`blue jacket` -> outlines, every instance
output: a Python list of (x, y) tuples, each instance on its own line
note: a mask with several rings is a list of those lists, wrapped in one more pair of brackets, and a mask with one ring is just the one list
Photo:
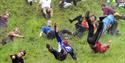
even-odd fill
[(116, 18), (111, 14), (109, 15), (105, 18), (103, 20), (104, 25), (109, 26), (114, 24), (116, 20)]
[(59, 35), (58, 32), (55, 32), (56, 38), (58, 42), (61, 46), (62, 50), (63, 49), (68, 53), (72, 51), (73, 50), (71, 46), (69, 45), (64, 44), (63, 41)]
[(54, 30), (53, 29), (53, 28), (49, 26), (45, 26), (41, 28), (41, 31), (46, 34)]

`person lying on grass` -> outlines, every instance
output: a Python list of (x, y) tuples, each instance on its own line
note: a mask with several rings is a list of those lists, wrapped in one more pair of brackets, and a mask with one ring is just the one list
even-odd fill
[(7, 24), (9, 16), (10, 16), (9, 12), (5, 12), (4, 14), (0, 16), (0, 31), (2, 27), (7, 27)]
[[(83, 15), (79, 15), (81, 16), (78, 16), (71, 20), (72, 19), (69, 19), (70, 23), (75, 22), (73, 21), (77, 21), (75, 24), (76, 31), (72, 33), (74, 34), (72, 35), (77, 35), (78, 37), (82, 37), (83, 33), (89, 29), (87, 28), (89, 28), (87, 23), (86, 20), (85, 20)], [(95, 30), (94, 28), (95, 31), (97, 26), (96, 16), (95, 15), (91, 15), (92, 22), (94, 26)]]
[(26, 51), (24, 50), (22, 51), (21, 51), (17, 54), (10, 55), (10, 57), (12, 61), (12, 63), (24, 63), (24, 59), (22, 58), (26, 55)]
[(26, 0), (26, 1), (31, 7), (33, 4), (33, 0)]
[(88, 11), (87, 10), (85, 17), (86, 21), (88, 22), (89, 28), (88, 34), (87, 41), (90, 46), (91, 49), (96, 53), (102, 53), (106, 52), (109, 48), (111, 43), (111, 40), (109, 40), (107, 44), (103, 44), (99, 41), (100, 37), (100, 35), (102, 32), (103, 27), (100, 25), (102, 25), (102, 21), (101, 24), (99, 21), (99, 25), (96, 32), (94, 34), (94, 27), (92, 23), (92, 19), (91, 21), (89, 14), (90, 16), (90, 12)]
[(41, 30), (40, 35), (39, 33), (40, 38), (43, 34), (44, 33), (47, 37), (49, 39), (54, 39), (55, 37), (54, 29), (53, 29), (52, 25), (52, 21), (50, 20), (48, 20), (47, 25), (42, 27)]
[(44, 17), (48, 19), (52, 17), (53, 15), (52, 2), (54, 0), (40, 0), (39, 2), (41, 10), (42, 14), (43, 12)]
[(12, 30), (14, 31), (9, 32), (6, 38), (2, 39), (2, 40), (1, 44), (4, 45), (12, 41), (15, 41), (13, 40), (17, 37), (23, 38), (25, 36), (20, 35), (20, 32), (19, 27), (18, 29), (17, 27)]
[(48, 44), (46, 46), (50, 53), (52, 53), (57, 60), (61, 61), (65, 60), (68, 54), (70, 54), (74, 61), (75, 60), (76, 62), (77, 59), (76, 54), (74, 52), (73, 48), (69, 45), (69, 41), (67, 37), (65, 37), (64, 41), (62, 40), (58, 33), (58, 29), (56, 24), (55, 23), (54, 30), (55, 28), (55, 33), (57, 41), (59, 48), (59, 50), (57, 51), (52, 47)]

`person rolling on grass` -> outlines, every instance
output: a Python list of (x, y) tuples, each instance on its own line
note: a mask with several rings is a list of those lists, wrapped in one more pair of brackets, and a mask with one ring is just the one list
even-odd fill
[(12, 41), (15, 41), (13, 40), (17, 37), (23, 38), (25, 36), (20, 35), (20, 32), (18, 28), (17, 27), (12, 30), (14, 31), (9, 32), (6, 38), (2, 39), (2, 40), (1, 44), (4, 45)]
[[(84, 32), (88, 30), (88, 28), (89, 28), (86, 20), (84, 20), (84, 16), (83, 15), (79, 15), (81, 16), (78, 16), (75, 18), (71, 20), (70, 18), (69, 20), (71, 24), (73, 21), (77, 21), (75, 25), (76, 31), (72, 33), (74, 34), (72, 35), (78, 35), (80, 38), (82, 36)], [(96, 30), (97, 23), (96, 18), (96, 16), (95, 15), (91, 15), (92, 20), (95, 30)]]
[(22, 51), (21, 51), (17, 54), (10, 55), (10, 57), (12, 61), (12, 63), (24, 63), (24, 59), (22, 58), (26, 55), (26, 51), (24, 50)]
[(32, 6), (33, 4), (33, 0), (26, 0), (29, 5)]
[(59, 7), (63, 9), (64, 8), (66, 8), (73, 5), (77, 6), (77, 2), (82, 0), (60, 0), (59, 3)]
[(4, 14), (0, 16), (0, 31), (1, 29), (1, 28), (6, 27), (7, 27), (7, 25), (8, 19), (10, 15), (9, 12), (5, 12)]
[(89, 15), (89, 11), (87, 11), (85, 17), (86, 21), (88, 22), (89, 28), (88, 34), (87, 41), (91, 49), (96, 53), (102, 53), (106, 52), (109, 48), (112, 40), (109, 40), (107, 44), (103, 44), (99, 41), (100, 37), (99, 38), (100, 34), (101, 32), (102, 34), (103, 25), (102, 27), (102, 22), (100, 23), (99, 21), (99, 25), (96, 32), (94, 34), (94, 27), (91, 20)]
[(48, 39), (54, 39), (55, 37), (54, 29), (52, 27), (52, 22), (53, 21), (49, 20), (48, 19), (47, 26), (43, 26), (41, 29), (41, 31), (39, 35), (41, 37), (43, 33), (47, 36)]
[(42, 14), (43, 12), (44, 17), (48, 19), (52, 17), (53, 15), (52, 2), (51, 0), (40, 0), (39, 3), (41, 8)]
[(69, 45), (68, 41), (69, 42), (68, 38), (66, 36), (64, 40), (64, 42), (59, 35), (57, 25), (55, 23), (54, 30), (55, 28), (55, 33), (58, 45), (59, 46), (59, 50), (57, 51), (48, 44), (46, 46), (49, 51), (49, 52), (53, 54), (57, 60), (61, 61), (65, 60), (68, 54), (70, 54), (73, 59), (73, 60), (77, 61), (76, 53), (75, 55), (73, 48)]

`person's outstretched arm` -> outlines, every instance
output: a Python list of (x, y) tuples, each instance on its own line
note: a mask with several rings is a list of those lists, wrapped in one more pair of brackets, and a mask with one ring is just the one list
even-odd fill
[(94, 33), (94, 27), (92, 23), (91, 24), (90, 15), (89, 17), (90, 12), (88, 10), (85, 15), (85, 18), (88, 24), (89, 28), (88, 38), (89, 37), (93, 37)]
[(55, 35), (57, 40), (59, 44), (62, 44), (62, 40), (60, 36), (59, 37), (58, 29), (56, 23), (54, 25)]
[(83, 19), (82, 15), (80, 15), (71, 20), (71, 19), (68, 20), (72, 22), (71, 23), (74, 21), (78, 21), (80, 24), (82, 17)]

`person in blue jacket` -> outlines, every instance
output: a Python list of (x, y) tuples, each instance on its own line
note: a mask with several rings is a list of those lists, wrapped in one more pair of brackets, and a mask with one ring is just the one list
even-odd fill
[(59, 50), (57, 51), (48, 44), (46, 46), (50, 53), (52, 53), (55, 57), (56, 59), (61, 61), (65, 60), (68, 54), (70, 54), (73, 59), (73, 60), (77, 60), (76, 53), (75, 55), (73, 48), (69, 45), (68, 41), (69, 42), (67, 37), (65, 37), (64, 42), (59, 35), (57, 26), (56, 23), (54, 27), (55, 29), (55, 34), (59, 48)]
[(41, 37), (43, 33), (47, 36), (48, 39), (52, 39), (55, 38), (54, 29), (52, 27), (52, 21), (50, 20), (48, 20), (47, 25), (42, 27), (41, 30), (41, 31), (39, 35)]

